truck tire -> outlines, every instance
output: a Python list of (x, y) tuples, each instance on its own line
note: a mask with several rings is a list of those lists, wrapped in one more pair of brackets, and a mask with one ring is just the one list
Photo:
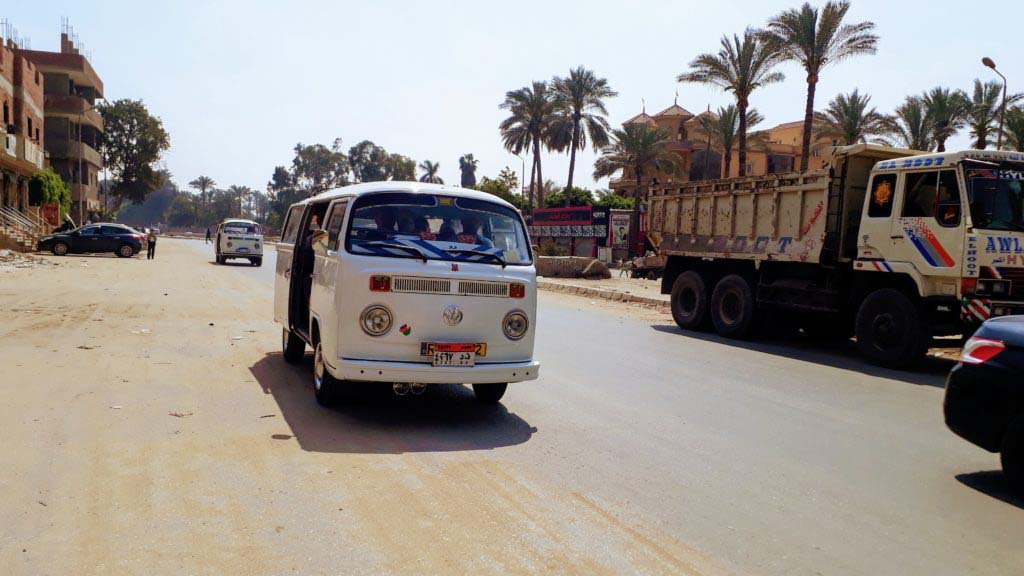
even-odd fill
[(921, 360), (927, 350), (928, 338), (917, 309), (912, 300), (903, 292), (893, 289), (879, 289), (869, 294), (858, 310), (856, 320), (856, 334), (858, 347), (862, 354), (875, 364), (891, 368), (905, 369), (913, 366)]
[(1003, 438), (1000, 455), (1003, 472), (1011, 489), (1017, 496), (1024, 496), (1024, 417), (1019, 417), (1010, 423)]
[(742, 339), (749, 337), (754, 328), (755, 310), (756, 305), (754, 299), (752, 290), (746, 279), (741, 276), (733, 274), (726, 276), (719, 281), (714, 290), (711, 300), (711, 318), (718, 334), (727, 338)]
[(282, 334), (282, 351), (285, 360), (290, 363), (297, 363), (301, 361), (303, 357), (305, 349), (305, 342), (296, 334), (284, 327)]
[(695, 271), (689, 270), (679, 274), (673, 284), (671, 295), (671, 310), (674, 321), (682, 330), (705, 330), (709, 327), (710, 321), (708, 310), (709, 301), (706, 285), (702, 276)]
[(479, 402), (487, 404), (495, 404), (500, 401), (507, 389), (507, 383), (495, 383), (493, 384), (473, 384), (472, 386), (474, 391), (475, 399)]
[(335, 403), (338, 399), (338, 389), (342, 384), (330, 374), (323, 357), (322, 344), (318, 341), (315, 346), (314, 359), (314, 392), (316, 400), (321, 406), (329, 406)]

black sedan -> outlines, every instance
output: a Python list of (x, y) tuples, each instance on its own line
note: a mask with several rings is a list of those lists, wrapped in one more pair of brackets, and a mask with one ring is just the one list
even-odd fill
[(1024, 316), (1007, 316), (992, 319), (984, 323), (965, 345), (961, 357), (961, 362), (953, 368), (947, 379), (944, 412), (947, 425), (953, 432), (972, 443), (991, 452), (1000, 452), (1004, 473), (1013, 489), (1024, 496)]
[(73, 231), (55, 234), (41, 238), (38, 243), (38, 250), (43, 251), (50, 251), (56, 255), (61, 256), (71, 253), (98, 253), (111, 252), (120, 257), (128, 258), (137, 254), (143, 249), (145, 236), (131, 228), (120, 224), (103, 223), (84, 226)]

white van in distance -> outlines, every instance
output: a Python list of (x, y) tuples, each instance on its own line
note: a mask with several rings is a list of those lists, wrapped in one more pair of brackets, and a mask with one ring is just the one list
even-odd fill
[(251, 220), (239, 219), (226, 219), (218, 226), (215, 240), (216, 264), (223, 264), (230, 258), (248, 259), (253, 266), (262, 266), (263, 242), (262, 230), (259, 224)]
[(342, 387), (364, 382), (392, 382), (397, 393), (422, 392), (428, 383), (472, 384), (476, 397), (485, 402), (499, 402), (508, 383), (536, 379), (540, 365), (533, 357), (536, 316), (536, 274), (524, 221), (512, 205), (490, 194), (448, 186), (411, 182), (376, 182), (340, 188), (297, 203), (289, 209), (277, 253), (274, 320), (282, 324), (283, 357), (290, 362), (300, 361), (307, 343), (314, 351), (314, 391), (320, 404), (331, 404)]

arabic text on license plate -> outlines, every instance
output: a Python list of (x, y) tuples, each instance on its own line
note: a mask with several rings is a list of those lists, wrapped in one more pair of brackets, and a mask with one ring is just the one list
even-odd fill
[(433, 366), (474, 366), (475, 354), (472, 352), (449, 352), (435, 351), (433, 355)]
[(485, 357), (487, 354), (487, 343), (449, 343), (421, 342), (421, 356), (432, 356), (436, 352), (475, 352), (475, 357)]

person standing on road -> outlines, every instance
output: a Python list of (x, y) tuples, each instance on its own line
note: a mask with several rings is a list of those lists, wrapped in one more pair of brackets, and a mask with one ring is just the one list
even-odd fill
[(153, 229), (151, 227), (148, 231), (147, 240), (147, 260), (155, 259), (155, 252), (157, 237)]
[(206, 231), (206, 235), (205, 242), (207, 243), (211, 242), (211, 236), (212, 238), (210, 226), (208, 227)]

